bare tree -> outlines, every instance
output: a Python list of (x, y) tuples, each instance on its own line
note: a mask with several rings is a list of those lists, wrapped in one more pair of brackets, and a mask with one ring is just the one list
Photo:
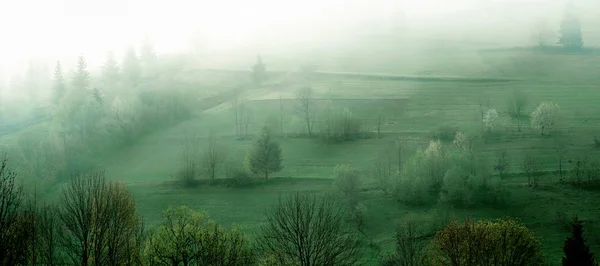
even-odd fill
[(526, 94), (522, 91), (518, 90), (515, 90), (509, 99), (508, 104), (508, 110), (509, 114), (518, 119), (522, 116), (524, 109), (526, 106), (528, 102), (528, 98)]
[(278, 265), (299, 265), (303, 266), (318, 265), (356, 265), (360, 256), (360, 245), (356, 233), (344, 224), (344, 213), (331, 197), (318, 197), (313, 194), (306, 194), (297, 192), (287, 197), (280, 198), (273, 208), (267, 214), (267, 224), (261, 227), (261, 232), (257, 237), (258, 249), (267, 256), (271, 256)]
[(393, 174), (394, 168), (394, 163), (392, 154), (393, 152), (389, 147), (386, 148), (376, 156), (374, 164), (374, 175), (379, 185), (381, 190), (386, 194), (388, 194), (391, 187), (391, 178)]
[(201, 139), (197, 136), (191, 136), (186, 133), (184, 139), (181, 143), (181, 164), (177, 177), (183, 181), (187, 185), (191, 185), (196, 177), (198, 173), (198, 169), (201, 159), (201, 143), (200, 145)]
[(7, 166), (8, 159), (5, 157), (2, 161), (0, 168), (0, 265), (16, 265), (27, 264), (27, 257), (29, 249), (28, 244), (31, 230), (28, 226), (29, 219), (25, 216), (23, 210), (24, 198), (22, 186), (16, 182), (16, 173), (9, 170)]
[(59, 265), (65, 264), (61, 260), (62, 257), (58, 246), (58, 242), (60, 234), (60, 221), (58, 215), (58, 209), (55, 205), (45, 204), (40, 209), (38, 213), (37, 240), (39, 254), (40, 256), (40, 263), (50, 266)]
[(537, 187), (538, 183), (539, 166), (536, 160), (533, 155), (529, 152), (528, 151), (525, 155), (522, 165), (522, 167), (523, 171), (528, 178), (528, 185), (533, 187)]
[(334, 184), (337, 188), (343, 195), (348, 203), (351, 210), (355, 208), (358, 203), (358, 196), (360, 188), (362, 181), (358, 172), (352, 166), (348, 165), (337, 165), (334, 169), (334, 173), (336, 177)]
[(563, 165), (565, 161), (568, 150), (567, 144), (566, 142), (559, 139), (557, 139), (555, 145), (554, 149), (557, 155), (557, 162), (559, 178), (560, 182), (564, 182), (564, 174)]
[(225, 158), (223, 148), (218, 145), (216, 138), (213, 134), (209, 138), (208, 145), (204, 153), (203, 164), (205, 170), (211, 179), (214, 180), (216, 175), (216, 172), (220, 164), (223, 163)]
[(59, 213), (60, 220), (64, 228), (63, 243), (65, 250), (74, 262), (80, 265), (120, 265), (129, 260), (128, 256), (140, 251), (126, 249), (128, 243), (135, 234), (139, 220), (135, 214), (135, 209), (132, 196), (123, 184), (106, 182), (105, 171), (99, 170), (81, 174), (75, 177), (63, 191)]
[(496, 153), (496, 162), (494, 168), (499, 174), (500, 178), (503, 179), (504, 177), (504, 173), (508, 172), (510, 169), (510, 161), (509, 159), (507, 150), (503, 149), (502, 150), (498, 150)]
[(313, 95), (313, 89), (309, 86), (304, 86), (297, 91), (296, 96), (297, 105), (296, 108), (296, 113), (304, 119), (306, 127), (307, 132), (311, 137), (313, 133), (313, 128), (315, 117), (315, 109)]
[(93, 256), (93, 238), (94, 210), (95, 191), (104, 185), (104, 172), (100, 171), (95, 171), (75, 177), (63, 191), (61, 199), (61, 204), (59, 214), (60, 220), (64, 227), (63, 244), (67, 253), (76, 264), (83, 265), (89, 265)]
[(108, 185), (109, 196), (107, 199), (107, 206), (106, 217), (101, 217), (102, 220), (106, 220), (107, 229), (105, 253), (106, 251), (106, 265), (122, 265), (127, 262), (135, 262), (135, 258), (141, 256), (141, 243), (136, 244), (137, 237), (143, 236), (143, 225), (140, 217), (136, 216), (136, 210), (133, 197), (124, 184), (113, 182)]
[(234, 115), (235, 127), (235, 133), (236, 137), (239, 137), (240, 133), (240, 128), (239, 124), (240, 120), (239, 115), (240, 103), (240, 99), (238, 94), (236, 93), (233, 97), (231, 101), (231, 104)]
[(283, 102), (281, 92), (280, 90), (279, 96), (280, 112), (280, 134), (282, 135), (284, 134), (283, 125)]
[(425, 244), (423, 232), (420, 232), (417, 222), (410, 221), (403, 224), (398, 225), (396, 232), (396, 252), (387, 258), (384, 265), (391, 266), (415, 266), (426, 265), (426, 258), (424, 252)]
[(252, 111), (247, 106), (247, 101), (246, 103), (245, 101), (240, 103), (240, 107), (239, 109), (240, 113), (239, 118), (240, 116), (240, 133), (241, 135), (243, 131), (243, 137), (244, 139), (248, 137), (248, 128), (252, 118)]

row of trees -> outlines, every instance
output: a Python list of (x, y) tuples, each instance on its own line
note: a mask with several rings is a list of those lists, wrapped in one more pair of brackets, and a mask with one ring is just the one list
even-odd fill
[[(128, 49), (121, 65), (117, 62), (113, 53), (109, 53), (103, 66), (101, 76), (96, 78), (89, 72), (86, 60), (83, 56), (78, 57), (76, 68), (70, 75), (69, 81), (61, 63), (57, 62), (53, 77), (51, 105), (49, 107), (50, 123), (44, 124), (49, 134), (27, 132), (20, 134), (17, 148), (12, 154), (19, 156), (23, 164), (19, 169), (30, 176), (52, 180), (68, 178), (71, 173), (85, 170), (93, 166), (97, 157), (134, 142), (142, 135), (152, 131), (161, 126), (183, 118), (190, 114), (190, 98), (175, 89), (163, 90), (160, 86), (170, 86), (169, 81), (158, 79), (155, 71), (160, 62), (150, 43), (141, 48), (141, 56), (136, 55), (136, 51), (132, 48)], [(143, 81), (144, 77), (152, 79), (152, 84)], [(162, 73), (168, 75), (174, 73)]]
[[(105, 179), (105, 171), (92, 171), (76, 177), (63, 188), (59, 203), (39, 206), (37, 202), (28, 200), (22, 187), (16, 181), (16, 174), (8, 169), (4, 159), (0, 173), (0, 192), (0, 265), (237, 265), (361, 265), (365, 245), (354, 228), (347, 223), (348, 214), (335, 197), (324, 195), (297, 193), (279, 199), (266, 215), (266, 223), (261, 228), (254, 241), (250, 242), (239, 229), (225, 229), (217, 225), (204, 213), (194, 211), (186, 207), (168, 208), (163, 214), (163, 219), (157, 227), (145, 230), (141, 217), (136, 214), (134, 200), (125, 185)], [(400, 227), (396, 237), (398, 250), (384, 259), (386, 265), (526, 265), (540, 265), (544, 261), (538, 239), (522, 225), (513, 220), (506, 219), (497, 221), (482, 221), (450, 222), (435, 234), (430, 244), (424, 245), (424, 239), (417, 226)], [(583, 238), (581, 221), (575, 220), (573, 224), (573, 235), (565, 241), (563, 265), (594, 265), (594, 258)], [(340, 173), (350, 174), (348, 169), (339, 169)]]
[[(213, 136), (208, 137), (208, 142), (204, 149), (200, 137), (191, 137), (187, 136), (181, 144), (181, 165), (177, 177), (188, 185), (192, 185), (198, 176), (201, 168), (207, 176), (213, 181), (215, 181), (217, 171), (222, 167), (232, 167), (226, 163), (226, 148), (218, 143), (216, 138)], [(265, 180), (268, 179), (270, 174), (278, 172), (283, 169), (283, 157), (282, 150), (279, 143), (269, 127), (265, 126), (244, 159), (244, 162), (237, 164), (242, 166), (241, 169), (224, 169), (227, 171), (242, 171), (244, 175), (250, 173), (264, 176)], [(228, 177), (237, 178), (240, 176), (231, 176), (228, 173)]]

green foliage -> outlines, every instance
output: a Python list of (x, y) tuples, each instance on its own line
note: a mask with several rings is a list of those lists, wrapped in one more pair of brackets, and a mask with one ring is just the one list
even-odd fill
[(275, 139), (267, 127), (263, 127), (261, 134), (255, 143), (249, 154), (250, 171), (255, 174), (264, 174), (266, 180), (268, 177), (271, 172), (272, 173), (281, 171), (283, 167), (282, 162), (283, 158), (281, 148), (279, 144)]
[(466, 220), (464, 224), (456, 221), (450, 222), (446, 227), (437, 233), (432, 243), (434, 265), (450, 265), (454, 266), (467, 265), (496, 265), (501, 266), (524, 265), (542, 265), (544, 260), (541, 250), (541, 246), (537, 238), (523, 225), (512, 219), (502, 219), (495, 221), (478, 221)]
[(444, 147), (440, 141), (430, 141), (428, 148), (423, 151), (418, 151), (404, 166), (400, 181), (397, 185), (396, 193), (400, 199), (407, 203), (420, 205), (421, 204), (432, 203), (437, 197), (443, 184), (443, 179), (448, 166), (446, 152)]
[(238, 229), (227, 231), (218, 226), (203, 213), (196, 212), (184, 206), (175, 208), (170, 206), (163, 214), (163, 221), (150, 236), (146, 244), (145, 251), (148, 263), (152, 265), (233, 265), (252, 265), (254, 261), (254, 254), (247, 240)]
[(562, 266), (595, 266), (599, 265), (595, 262), (594, 255), (590, 250), (583, 236), (583, 227), (582, 222), (576, 215), (571, 224), (572, 230), (572, 235), (565, 240), (563, 249), (564, 253), (564, 257), (562, 259)]

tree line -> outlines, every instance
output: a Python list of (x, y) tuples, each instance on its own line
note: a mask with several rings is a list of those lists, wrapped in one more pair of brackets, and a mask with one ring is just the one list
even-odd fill
[[(266, 221), (251, 241), (239, 228), (226, 229), (215, 223), (206, 213), (196, 211), (184, 206), (170, 207), (163, 212), (162, 221), (155, 228), (145, 228), (143, 218), (138, 215), (132, 195), (124, 184), (107, 179), (104, 170), (90, 171), (77, 175), (63, 187), (57, 203), (41, 203), (34, 197), (28, 197), (22, 185), (16, 180), (17, 174), (8, 168), (8, 159), (3, 159), (0, 170), (0, 265), (301, 265), (360, 265), (366, 263), (362, 258), (367, 244), (360, 238), (359, 231), (347, 221), (349, 215), (333, 195), (297, 192), (281, 198), (265, 213)], [(396, 252), (381, 257), (383, 265), (540, 265), (546, 263), (538, 240), (527, 228), (514, 219), (505, 218), (500, 220), (464, 221), (450, 221), (437, 228), (429, 244), (425, 243), (422, 228), (412, 223), (399, 225), (396, 236)], [(597, 265), (583, 237), (581, 221), (576, 218), (572, 223), (572, 235), (565, 240), (563, 265)], [(348, 169), (339, 169), (340, 176), (352, 176)], [(350, 193), (349, 186), (340, 186), (342, 192)]]

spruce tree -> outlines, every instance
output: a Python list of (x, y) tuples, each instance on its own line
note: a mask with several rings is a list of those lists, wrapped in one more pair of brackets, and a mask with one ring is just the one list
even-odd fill
[(116, 60), (113, 52), (109, 52), (106, 61), (102, 67), (102, 75), (105, 82), (108, 86), (115, 86), (119, 79), (120, 71), (118, 64)]
[(562, 266), (595, 266), (599, 265), (595, 262), (593, 253), (590, 252), (589, 247), (585, 242), (585, 240), (583, 237), (583, 226), (581, 221), (576, 216), (571, 224), (572, 228), (572, 236), (567, 238), (564, 243), (563, 252), (564, 250), (564, 256), (562, 260)]
[(64, 80), (63, 71), (60, 61), (57, 61), (53, 76), (53, 85), (52, 89), (53, 93), (53, 100), (54, 104), (58, 104), (65, 94), (66, 88)]
[(87, 63), (82, 54), (78, 58), (77, 67), (73, 76), (73, 80), (72, 81), (74, 88), (74, 89), (83, 90), (87, 90), (91, 82), (91, 77), (88, 71), (87, 70)]
[(582, 48), (583, 44), (581, 28), (581, 24), (579, 19), (575, 12), (574, 6), (572, 2), (569, 2), (562, 22), (560, 28), (560, 38), (558, 43), (569, 49), (578, 49)]
[(267, 77), (266, 74), (266, 67), (262, 60), (263, 59), (259, 56), (257, 57), (257, 61), (255, 64), (252, 69), (252, 75), (254, 83), (259, 86), (265, 81)]
[(281, 171), (283, 167), (282, 162), (282, 151), (278, 142), (273, 137), (268, 127), (263, 127), (260, 137), (257, 140), (252, 150), (249, 155), (250, 169), (254, 174), (264, 174), (266, 180), (270, 173)]
[(127, 48), (123, 62), (123, 75), (131, 85), (135, 87), (138, 83), (140, 78), (141, 72), (141, 67), (140, 60), (137, 55), (134, 47)]

